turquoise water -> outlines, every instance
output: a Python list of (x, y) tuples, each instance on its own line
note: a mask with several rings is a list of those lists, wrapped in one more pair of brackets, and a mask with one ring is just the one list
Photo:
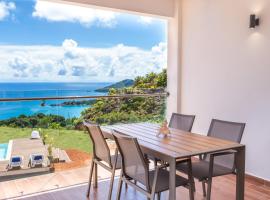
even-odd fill
[(7, 151), (8, 147), (8, 143), (3, 143), (5, 144), (0, 144), (0, 160), (6, 159)]
[[(0, 98), (12, 98), (35, 97), (46, 97), (69, 96), (89, 96), (106, 95), (106, 93), (95, 92), (96, 89), (105, 87), (112, 83), (0, 83)], [(40, 105), (44, 102), (38, 101), (31, 101), (9, 102), (0, 102), (0, 120), (7, 119), (14, 117), (17, 117), (22, 114), (27, 116), (39, 113), (60, 115), (66, 118), (79, 117), (81, 112), (89, 106), (58, 106), (54, 107), (50, 104), (59, 104), (69, 100), (46, 100), (44, 105)]]

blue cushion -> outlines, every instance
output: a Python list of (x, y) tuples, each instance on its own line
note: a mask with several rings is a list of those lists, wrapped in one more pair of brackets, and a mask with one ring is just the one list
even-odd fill
[(21, 160), (21, 158), (19, 157), (14, 157), (10, 160), (13, 162), (20, 162)]
[(44, 158), (42, 156), (38, 155), (39, 156), (34, 156), (33, 160), (37, 161), (38, 160), (42, 160)]

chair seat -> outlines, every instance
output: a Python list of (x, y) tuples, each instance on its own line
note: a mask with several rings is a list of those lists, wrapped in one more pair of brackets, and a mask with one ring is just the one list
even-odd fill
[[(209, 170), (209, 162), (205, 161), (198, 161), (192, 163), (192, 173), (194, 177), (200, 181), (204, 180), (208, 178)], [(220, 176), (228, 174), (231, 174), (233, 171), (231, 169), (218, 165), (214, 164), (213, 171), (213, 177)], [(177, 164), (176, 169), (187, 174), (188, 172), (188, 168), (187, 163), (183, 162), (181, 162)]]
[[(169, 189), (169, 171), (168, 171), (164, 169), (159, 169), (159, 171), (156, 186), (156, 193), (165, 191)], [(180, 186), (184, 186), (188, 185), (188, 180), (180, 176), (176, 175), (176, 187)], [(151, 187), (153, 185), (155, 170), (151, 170), (153, 171), (149, 171), (149, 179)]]

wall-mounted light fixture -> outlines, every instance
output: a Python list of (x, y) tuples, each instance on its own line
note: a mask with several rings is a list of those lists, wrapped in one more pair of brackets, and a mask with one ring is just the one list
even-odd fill
[(253, 14), (251, 15), (250, 16), (250, 23), (249, 28), (253, 29), (257, 27), (255, 26), (259, 26), (260, 22), (260, 19), (254, 14)]

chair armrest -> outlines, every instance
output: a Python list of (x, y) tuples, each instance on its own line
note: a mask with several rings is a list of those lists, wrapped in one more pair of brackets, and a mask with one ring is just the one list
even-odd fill
[(177, 158), (176, 163), (181, 163), (186, 162), (191, 158), (180, 158), (182, 159), (178, 159)]
[(228, 155), (237, 153), (237, 151), (233, 150), (226, 150), (228, 151), (223, 151), (212, 153), (210, 153), (210, 157), (209, 168), (209, 173), (208, 177), (211, 178), (212, 178), (213, 174), (214, 162), (214, 158), (220, 156)]
[(238, 152), (234, 150), (228, 150), (226, 151), (222, 151), (208, 154), (210, 155), (210, 157), (222, 156), (232, 154), (234, 154)]
[(155, 192), (157, 181), (159, 170), (165, 168), (169, 166), (170, 165), (166, 163), (159, 166), (156, 166), (155, 170), (153, 183), (152, 186), (152, 191), (151, 189), (152, 193), (154, 190)]

